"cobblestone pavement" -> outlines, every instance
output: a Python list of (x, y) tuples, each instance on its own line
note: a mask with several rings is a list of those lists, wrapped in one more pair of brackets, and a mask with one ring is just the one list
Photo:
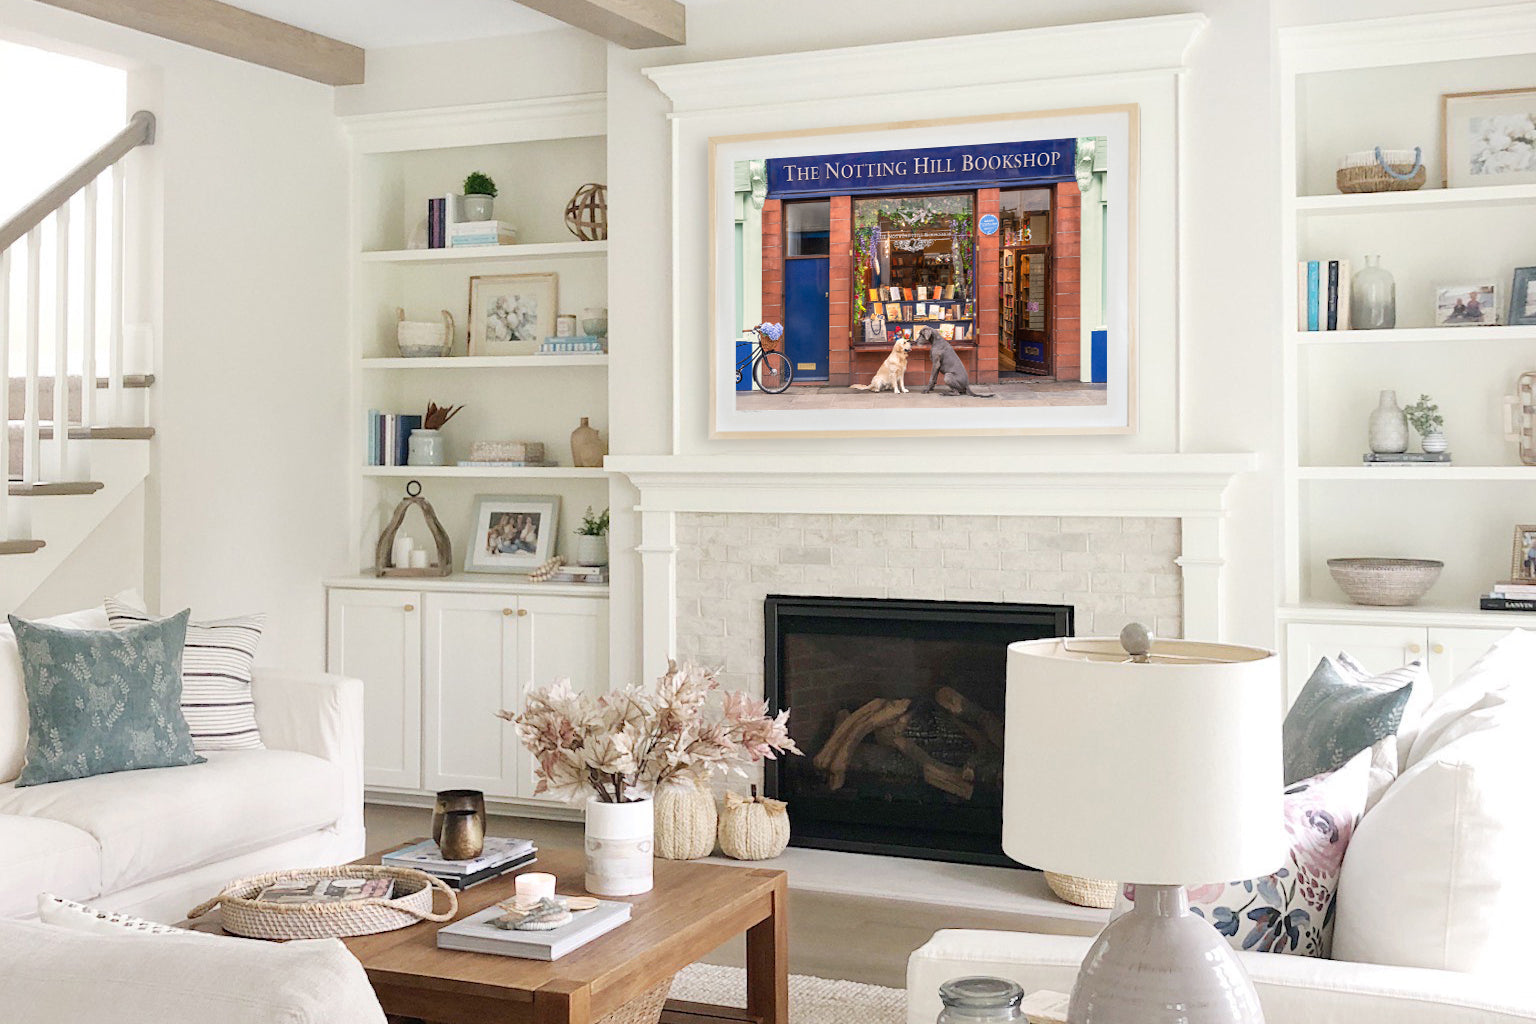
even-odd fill
[(775, 395), (756, 391), (736, 393), (737, 408), (744, 411), (906, 408), (954, 408), (971, 405), (1004, 406), (1064, 406), (1101, 405), (1106, 402), (1106, 385), (1014, 378), (994, 383), (973, 385), (977, 391), (996, 394), (993, 400), (947, 394), (941, 384), (932, 394), (923, 394), (922, 385), (907, 384), (911, 391), (903, 394), (865, 392), (842, 385), (795, 385), (783, 394)]

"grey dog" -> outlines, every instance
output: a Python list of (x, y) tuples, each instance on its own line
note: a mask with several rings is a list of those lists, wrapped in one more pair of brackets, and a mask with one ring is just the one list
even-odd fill
[(936, 329), (924, 327), (919, 333), (917, 340), (919, 344), (926, 343), (930, 345), (931, 374), (925, 393), (933, 392), (940, 374), (944, 374), (945, 382), (951, 394), (990, 399), (996, 394), (976, 392), (970, 385), (967, 372), (960, 358), (950, 343)]

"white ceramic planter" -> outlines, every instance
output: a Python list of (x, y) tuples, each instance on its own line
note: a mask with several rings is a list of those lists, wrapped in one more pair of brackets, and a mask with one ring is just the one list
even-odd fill
[(576, 538), (575, 552), (577, 564), (586, 567), (593, 567), (608, 565), (608, 539), (606, 535), (595, 535), (579, 534)]
[(653, 801), (647, 800), (617, 804), (601, 802), (590, 797), (586, 806), (586, 832), (585, 839), (586, 867), (585, 886), (588, 892), (600, 896), (630, 896), (650, 891), (653, 885), (654, 819)]
[(1422, 436), (1421, 441), (1422, 450), (1426, 453), (1444, 453), (1448, 448), (1448, 442), (1444, 433), (1440, 431), (1433, 431)]
[(487, 221), (493, 219), (493, 211), (494, 197), (476, 194), (468, 194), (463, 197), (466, 221)]

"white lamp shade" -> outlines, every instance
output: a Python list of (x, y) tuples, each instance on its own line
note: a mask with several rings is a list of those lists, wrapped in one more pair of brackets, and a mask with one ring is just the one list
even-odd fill
[(1240, 646), (1157, 640), (1151, 664), (1084, 656), (1083, 650), (1121, 651), (1117, 640), (1054, 639), (1013, 643), (1008, 648), (1005, 747), (1003, 846), (1009, 857), (1039, 869), (1115, 881), (1177, 885), (1203, 884), (1256, 877), (1276, 870), (1285, 858), (1281, 740), (1281, 679), (1274, 653)]

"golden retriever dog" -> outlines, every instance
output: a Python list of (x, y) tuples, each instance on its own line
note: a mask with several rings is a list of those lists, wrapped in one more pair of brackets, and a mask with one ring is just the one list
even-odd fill
[(909, 356), (912, 346), (911, 342), (904, 339), (898, 339), (893, 346), (891, 351), (868, 385), (853, 384), (850, 388), (875, 392), (888, 390), (895, 394), (906, 393), (908, 389), (903, 381)]

